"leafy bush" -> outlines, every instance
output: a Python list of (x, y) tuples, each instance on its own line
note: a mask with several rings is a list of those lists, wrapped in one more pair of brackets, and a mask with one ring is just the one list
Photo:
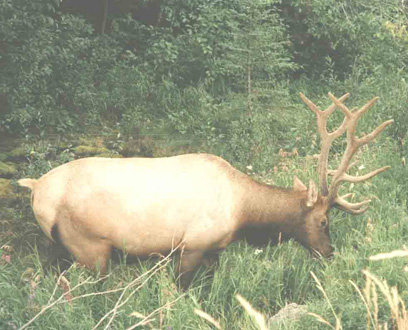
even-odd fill
[[(216, 0), (209, 4), (196, 1), (185, 2), (171, 1), (161, 7), (166, 22), (157, 26), (147, 26), (129, 16), (118, 16), (113, 19), (111, 33), (107, 35), (96, 35), (90, 23), (75, 15), (60, 13), (59, 1), (49, 0), (40, 3), (21, 0), (3, 2), (0, 6), (0, 16), (3, 22), (0, 32), (2, 62), (0, 84), (0, 89), (7, 101), (6, 111), (1, 114), (2, 126), (12, 132), (43, 134), (47, 132), (65, 132), (108, 124), (129, 119), (143, 123), (153, 118), (160, 121), (168, 119), (169, 106), (177, 106), (185, 101), (174, 99), (185, 97), (185, 92), (177, 93), (176, 89), (191, 91), (196, 87), (199, 94), (204, 82), (210, 96), (220, 95), (219, 82), (224, 81), (224, 86), (230, 85), (240, 91), (245, 90), (246, 72), (250, 56), (254, 86), (259, 79), (264, 81), (276, 79), (290, 68), (290, 58), (284, 47), (284, 27), (273, 7), (240, 0), (229, 3)], [(183, 131), (181, 119), (185, 120), (189, 115), (177, 112), (177, 107), (170, 110), (176, 130)], [(193, 105), (186, 105), (180, 111), (194, 112)], [(258, 18), (253, 15), (263, 14)]]

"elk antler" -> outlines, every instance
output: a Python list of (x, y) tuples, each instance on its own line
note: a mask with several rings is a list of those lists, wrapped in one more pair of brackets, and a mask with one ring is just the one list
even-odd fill
[[(318, 164), (319, 184), (320, 182), (322, 196), (327, 196), (328, 203), (340, 209), (353, 214), (360, 214), (364, 212), (369, 208), (366, 205), (372, 200), (367, 200), (357, 203), (351, 203), (345, 200), (353, 194), (347, 194), (343, 196), (338, 196), (338, 190), (341, 182), (346, 181), (355, 183), (365, 181), (378, 174), (390, 168), (390, 166), (386, 166), (361, 176), (351, 176), (346, 173), (355, 163), (350, 164), (351, 159), (359, 148), (364, 145), (375, 139), (377, 135), (381, 133), (384, 128), (394, 121), (390, 119), (379, 126), (371, 133), (361, 138), (357, 138), (355, 134), (358, 119), (370, 108), (376, 103), (378, 97), (374, 98), (358, 110), (354, 109), (350, 110), (342, 103), (349, 95), (348, 93), (337, 99), (329, 92), (329, 97), (334, 103), (324, 111), (319, 110), (316, 105), (300, 93), (301, 98), (316, 115), (319, 134), (321, 139), (321, 151)], [(337, 170), (328, 170), (328, 155), (333, 141), (347, 131), (347, 146)], [(328, 132), (326, 126), (328, 117), (332, 114), (337, 107), (344, 113), (345, 117), (340, 127), (332, 132)], [(330, 187), (327, 184), (327, 174), (332, 176)]]
[[(321, 138), (320, 145), (321, 143), (321, 152), (319, 157), (318, 168), (319, 181), (322, 195), (327, 196), (328, 192), (327, 179), (328, 157), (330, 148), (333, 140), (340, 136), (345, 132), (346, 128), (347, 118), (345, 118), (343, 122), (339, 128), (331, 133), (327, 131), (327, 127), (326, 126), (328, 117), (331, 115), (336, 108), (336, 104), (333, 104), (326, 109), (327, 110), (322, 111), (311, 101), (305, 97), (303, 93), (300, 93), (300, 96), (304, 103), (315, 113), (317, 117), (317, 121), (318, 131)], [(348, 93), (342, 96), (339, 100), (342, 101), (346, 100), (350, 94)]]

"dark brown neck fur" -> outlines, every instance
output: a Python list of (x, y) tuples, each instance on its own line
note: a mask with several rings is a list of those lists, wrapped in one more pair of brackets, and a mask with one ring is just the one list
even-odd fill
[(267, 243), (264, 241), (269, 239), (276, 240), (280, 235), (284, 239), (293, 238), (301, 242), (304, 240), (304, 220), (307, 210), (304, 205), (306, 197), (306, 192), (276, 187), (264, 184), (251, 180), (248, 186), (248, 190), (245, 195), (242, 206), (242, 214), (241, 227), (237, 237), (246, 239), (255, 245)]

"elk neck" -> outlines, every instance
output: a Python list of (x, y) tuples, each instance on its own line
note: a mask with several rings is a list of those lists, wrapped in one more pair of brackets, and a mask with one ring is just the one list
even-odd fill
[(298, 231), (302, 231), (305, 215), (307, 211), (304, 206), (307, 195), (307, 191), (297, 191), (268, 185), (251, 180), (248, 189), (243, 198), (241, 228), (250, 227), (260, 228), (267, 227), (273, 227), (285, 234), (292, 236), (297, 236)]

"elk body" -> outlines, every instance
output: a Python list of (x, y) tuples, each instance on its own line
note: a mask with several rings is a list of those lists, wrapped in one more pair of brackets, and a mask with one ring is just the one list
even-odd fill
[[(180, 283), (184, 289), (189, 285), (194, 270), (208, 257), (221, 251), (232, 241), (261, 232), (273, 236), (280, 233), (285, 237), (294, 239), (313, 252), (326, 257), (332, 254), (333, 249), (330, 243), (328, 212), (334, 206), (354, 214), (360, 214), (366, 210), (368, 201), (353, 204), (338, 196), (337, 192), (341, 181), (361, 182), (387, 169), (385, 167), (360, 177), (354, 177), (346, 174), (351, 158), (360, 146), (374, 139), (391, 121), (384, 122), (372, 133), (360, 139), (354, 137), (357, 120), (377, 99), (372, 100), (359, 110), (352, 112), (342, 103), (348, 94), (338, 100), (330, 94), (333, 104), (325, 111), (321, 111), (301, 93), (301, 97), (317, 116), (322, 149), (318, 166), (321, 195), (312, 180), (308, 188), (295, 176), (292, 190), (258, 183), (219, 157), (206, 154), (190, 154), (164, 158), (130, 158), (126, 159), (86, 158), (73, 161), (55, 168), (37, 180), (23, 178), (18, 184), (32, 189), (32, 205), (35, 216), (48, 238), (62, 243), (81, 264), (104, 272), (113, 247), (125, 250), (129, 255), (144, 256), (159, 253), (164, 254), (176, 247), (181, 251), (179, 265)], [(333, 139), (347, 132), (347, 148), (337, 171), (327, 170), (328, 153)], [(327, 118), (338, 107), (345, 115), (344, 123), (335, 131), (329, 134), (325, 128)], [(331, 186), (327, 185), (327, 175), (332, 175)]]

